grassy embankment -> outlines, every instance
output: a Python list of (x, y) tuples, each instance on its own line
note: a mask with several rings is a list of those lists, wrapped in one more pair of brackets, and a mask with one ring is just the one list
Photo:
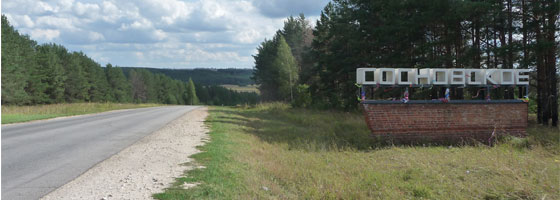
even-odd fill
[(103, 112), (113, 110), (123, 109), (140, 108), (158, 106), (162, 106), (159, 104), (131, 104), (109, 103), (74, 103), (70, 104), (56, 104), (46, 105), (24, 106), (2, 106), (1, 113), (2, 118), (1, 123), (4, 124), (23, 122), (66, 116), (78, 115), (85, 114)]
[[(496, 145), (491, 147), (486, 145), (449, 147), (445, 146), (381, 146), (371, 139), (362, 114), (330, 111), (314, 111), (289, 108), (281, 103), (250, 108), (234, 108), (212, 107), (207, 123), (210, 127), (211, 142), (199, 148), (204, 151), (193, 156), (197, 163), (187, 163), (193, 165), (202, 165), (206, 168), (189, 171), (184, 178), (177, 179), (175, 185), (164, 193), (153, 195), (159, 199), (408, 199), (414, 198), (435, 199), (560, 199), (560, 161), (559, 130), (530, 125), (528, 138), (504, 138)], [(199, 182), (199, 186), (185, 190), (180, 186), (184, 183)]]

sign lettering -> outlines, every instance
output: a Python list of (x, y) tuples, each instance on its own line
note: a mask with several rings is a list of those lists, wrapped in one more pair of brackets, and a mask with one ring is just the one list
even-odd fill
[(462, 69), (458, 68), (448, 69), (426, 69), (404, 68), (358, 68), (356, 72), (357, 73), (356, 80), (358, 84), (367, 85), (453, 85), (474, 86), (497, 85), (529, 85), (529, 69)]

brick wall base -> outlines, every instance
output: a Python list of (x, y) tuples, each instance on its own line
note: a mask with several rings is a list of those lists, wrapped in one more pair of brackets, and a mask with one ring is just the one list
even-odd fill
[(389, 104), (363, 103), (364, 112), (368, 126), (374, 136), (397, 143), (450, 143), (480, 141), (486, 143), (493, 140), (492, 133), (494, 132), (495, 136), (506, 134), (521, 137), (526, 136), (527, 121), (528, 113), (528, 105), (524, 102), (517, 103), (498, 103), (478, 104), (466, 103), (410, 104), (399, 103)]

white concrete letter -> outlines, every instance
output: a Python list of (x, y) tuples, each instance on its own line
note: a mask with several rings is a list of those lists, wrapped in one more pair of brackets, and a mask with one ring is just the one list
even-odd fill
[(450, 69), (449, 76), (450, 74), (450, 83), (453, 85), (465, 85), (465, 70), (463, 69)]
[(415, 84), (431, 84), (431, 78), (430, 69), (419, 69), (418, 71), (417, 69), (417, 74), (415, 80)]
[(379, 83), (383, 85), (394, 85), (396, 81), (396, 75), (395, 71), (399, 71), (392, 68), (380, 68), (378, 72), (379, 72)]
[(448, 79), (449, 69), (434, 69), (432, 70), (433, 78), (433, 84), (436, 85), (448, 85)]
[[(399, 68), (398, 71), (398, 84), (401, 85), (406, 85), (415, 84), (416, 74), (416, 69), (408, 68)], [(403, 75), (405, 75), (407, 79), (407, 81), (403, 81), (402, 79)]]
[(496, 69), (486, 69), (485, 72), (485, 77), (483, 83), (484, 85), (488, 84), (489, 81), (490, 83), (491, 84), (498, 84), (498, 81), (496, 80), (500, 80), (499, 73), (496, 73)]
[(484, 70), (480, 69), (467, 69), (466, 71), (465, 69), (467, 76), (468, 74), (467, 83), (469, 85), (482, 85), (482, 83), (484, 75)]
[(515, 83), (515, 77), (514, 79), (515, 74), (515, 70), (513, 69), (502, 69), (501, 72), (501, 83), (499, 84), (506, 85), (514, 85)]
[[(358, 84), (367, 85), (373, 85), (377, 84), (378, 78), (375, 68), (359, 68), (358, 67), (356, 76), (357, 82)], [(373, 78), (373, 81), (367, 81), (368, 77), (366, 77), (367, 73), (365, 72), (373, 72), (373, 77), (369, 77), (369, 78)]]
[(528, 69), (517, 69), (515, 75), (516, 73), (516, 78), (515, 78), (517, 86), (518, 85), (529, 85), (529, 74), (530, 70)]

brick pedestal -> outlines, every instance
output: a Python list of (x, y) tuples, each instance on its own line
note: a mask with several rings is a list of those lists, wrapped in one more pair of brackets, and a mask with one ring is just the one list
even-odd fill
[(527, 103), (520, 101), (493, 101), (489, 102), (481, 101), (458, 101), (446, 103), (423, 101), (405, 103), (399, 103), (368, 101), (362, 103), (367, 123), (374, 136), (392, 140), (396, 142), (415, 143), (423, 143), (427, 142), (440, 143), (451, 143), (476, 140), (487, 143), (491, 138), (494, 131), (496, 135), (503, 134), (507, 134), (522, 137), (526, 135), (528, 107)]

